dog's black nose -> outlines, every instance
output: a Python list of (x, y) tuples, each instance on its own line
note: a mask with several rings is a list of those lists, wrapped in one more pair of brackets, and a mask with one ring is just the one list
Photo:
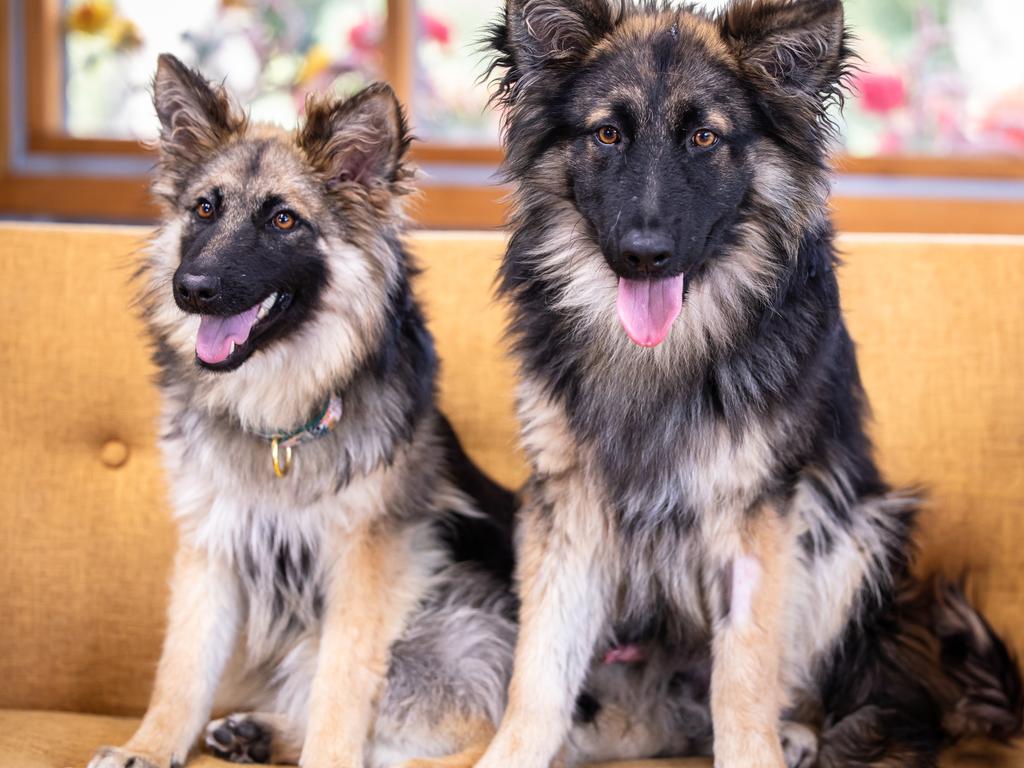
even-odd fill
[(640, 275), (656, 276), (669, 262), (673, 254), (673, 241), (665, 232), (635, 229), (628, 232), (624, 235), (620, 243), (620, 249), (621, 257), (625, 267), (633, 273)]
[(221, 282), (219, 277), (212, 275), (201, 275), (187, 273), (177, 276), (175, 288), (180, 302), (198, 311), (202, 311), (219, 298)]

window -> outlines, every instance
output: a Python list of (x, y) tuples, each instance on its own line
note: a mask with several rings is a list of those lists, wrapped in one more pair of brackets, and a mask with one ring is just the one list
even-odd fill
[[(1017, 41), (1016, 32), (1024, 22), (1024, 4), (1015, 0), (845, 0), (846, 20), (854, 35), (854, 47), (861, 60), (850, 82), (853, 93), (844, 106), (842, 146), (852, 168), (892, 167), (900, 157), (907, 172), (942, 171), (955, 175), (964, 168), (987, 175), (1024, 177), (1024, 47)], [(703, 6), (723, 8), (728, 0), (703, 0)], [(988, 167), (976, 162), (957, 164), (962, 159), (990, 159)], [(933, 161), (949, 160), (944, 169)], [(874, 158), (881, 163), (857, 162)]]
[(307, 0), (298, 3), (269, 0), (196, 0), (178, 4), (133, 0), (63, 0), (64, 93), (63, 131), (76, 138), (152, 139), (157, 132), (149, 92), (151, 70), (159, 52), (170, 51), (214, 80), (224, 81), (255, 119), (292, 125), (301, 113), (304, 97), (311, 91), (330, 90), (343, 95), (380, 78), (411, 83), (411, 99), (405, 94), (416, 133), (421, 139), (446, 145), (498, 145), (498, 118), (487, 106), (487, 91), (479, 81), (484, 66), (482, 52), (475, 43), (498, 9), (498, 3), (475, 0), (425, 0), (411, 10), (415, 41), (411, 72), (398, 72), (399, 65), (384, 61), (388, 11), (386, 0)]
[(315, 0), (304, 2), (253, 2), (210, 0), (170, 3), (137, 0), (65, 0), (63, 7), (65, 65), (63, 127), (69, 136), (85, 138), (152, 139), (157, 132), (149, 90), (156, 57), (167, 50), (216, 81), (223, 81), (256, 119), (293, 124), (307, 91), (325, 89), (350, 92), (383, 75), (380, 46), (386, 9), (384, 0)]
[[(0, 66), (10, 97), (0, 108), (0, 157), (6, 169), (0, 193), (0, 212), (127, 220), (151, 218), (145, 179), (152, 157), (140, 142), (154, 137), (156, 128), (148, 91), (157, 53), (168, 49), (212, 78), (223, 79), (256, 118), (293, 124), (308, 91), (330, 89), (344, 94), (378, 77), (390, 81), (409, 110), (418, 143), (413, 154), (425, 171), (425, 192), (413, 217), (426, 226), (498, 226), (504, 218), (504, 191), (492, 185), (499, 158), (497, 113), (488, 107), (481, 39), (500, 8), (501, 0), (194, 0), (160, 4), (147, 0), (0, 0), (4, 37), (12, 42), (13, 55)], [(864, 61), (853, 80), (857, 93), (847, 101), (836, 208), (841, 227), (940, 230), (955, 227), (985, 231), (1024, 231), (1024, 49), (1012, 37), (1024, 20), (1024, 5), (1016, 0), (846, 0), (847, 14)], [(710, 8), (722, 7), (728, 0), (700, 0)]]
[(918, 155), (938, 157), (1000, 155), (1024, 157), (1024, 49), (1015, 36), (1024, 21), (1024, 4), (1013, 0), (860, 0), (848, 3), (848, 18), (858, 37), (857, 46), (863, 57), (862, 69), (853, 80), (857, 94), (846, 111), (845, 147), (854, 156)]

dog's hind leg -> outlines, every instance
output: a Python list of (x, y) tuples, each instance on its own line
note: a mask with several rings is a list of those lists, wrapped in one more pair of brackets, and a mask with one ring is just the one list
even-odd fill
[(415, 758), (399, 764), (394, 768), (473, 768), (483, 755), (486, 750), (494, 731), (492, 726), (489, 737), (480, 740), (477, 744), (467, 748), (459, 753), (443, 757)]
[(440, 758), (417, 758), (401, 764), (396, 768), (473, 768), (486, 750), (487, 742), (477, 747), (466, 750), (458, 754)]
[(827, 707), (829, 725), (821, 733), (820, 768), (846, 768), (853, 765), (875, 768), (935, 768), (942, 750), (964, 739), (987, 738), (1005, 743), (1019, 736), (1024, 720), (1024, 690), (1019, 669), (1009, 649), (967, 599), (962, 587), (939, 578), (919, 583), (908, 577), (887, 612), (869, 624), (852, 624), (844, 640), (843, 651), (834, 663)]
[(505, 704), (516, 633), (514, 620), (515, 602), (508, 585), (471, 566), (459, 565), (450, 567), (440, 580), (434, 598), (412, 619), (402, 638), (392, 646), (392, 662), (384, 695), (379, 703), (369, 767), (448, 768), (474, 765), (492, 739)]
[(237, 763), (257, 763), (296, 764), (301, 751), (303, 732), (285, 716), (271, 713), (236, 713), (209, 723), (206, 729), (204, 740), (207, 750), (217, 758)]
[(861, 768), (938, 768), (942, 744), (940, 731), (929, 722), (907, 723), (905, 713), (872, 706), (865, 706), (845, 717), (822, 734), (818, 766), (822, 768), (847, 768), (852, 765)]
[(786, 768), (779, 733), (779, 724), (783, 701), (781, 673), (783, 622), (787, 569), (792, 557), (793, 539), (789, 522), (769, 503), (746, 514), (740, 525), (738, 541), (712, 541), (713, 555), (720, 569), (711, 582), (717, 614), (714, 618), (711, 693), (715, 763), (718, 768)]

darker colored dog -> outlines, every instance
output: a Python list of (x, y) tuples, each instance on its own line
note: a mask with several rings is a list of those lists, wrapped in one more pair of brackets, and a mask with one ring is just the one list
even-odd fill
[(545, 768), (556, 753), (593, 654), (607, 647), (610, 628), (622, 639), (674, 644), (696, 638), (712, 647), (711, 703), (717, 766), (935, 766), (939, 750), (965, 736), (1008, 739), (1021, 732), (1022, 678), (1004, 644), (954, 585), (916, 582), (909, 571), (916, 500), (888, 488), (875, 464), (864, 424), (867, 408), (852, 343), (840, 313), (833, 230), (827, 208), (832, 105), (840, 99), (851, 56), (841, 0), (736, 0), (718, 15), (651, 2), (592, 0), (510, 0), (491, 37), (505, 114), (506, 170), (516, 187), (513, 233), (502, 270), (502, 292), (513, 304), (512, 328), (522, 376), (519, 407), (533, 477), (527, 489), (520, 549), (521, 626), (509, 704), (502, 726), (478, 768)]

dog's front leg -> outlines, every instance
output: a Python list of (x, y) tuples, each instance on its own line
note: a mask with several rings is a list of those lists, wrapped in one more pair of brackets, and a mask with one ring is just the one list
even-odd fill
[(711, 703), (714, 733), (715, 768), (786, 768), (778, 730), (784, 695), (781, 678), (783, 619), (788, 568), (793, 554), (790, 521), (780, 516), (777, 507), (765, 503), (744, 518), (737, 536), (722, 536), (721, 546), (712, 545), (712, 558), (718, 569), (712, 576), (712, 589), (717, 607), (713, 632), (713, 662), (711, 686)]
[(122, 748), (101, 748), (89, 764), (90, 768), (164, 768), (183, 765), (209, 718), (217, 684), (236, 641), (239, 611), (239, 599), (234, 576), (224, 563), (210, 557), (206, 551), (183, 543), (177, 554), (172, 581), (168, 629), (149, 707), (136, 733)]
[(423, 580), (430, 577), (424, 570), (410, 567), (410, 563), (425, 562), (423, 553), (417, 551), (417, 540), (412, 532), (394, 531), (385, 523), (338, 534), (332, 549), (337, 553), (328, 578), (317, 667), (312, 686), (309, 710), (309, 723), (300, 761), (303, 768), (361, 768), (377, 702), (388, 670), (391, 645), (400, 635), (421, 591)]
[(524, 501), (519, 552), (520, 627), (507, 710), (493, 742), (476, 768), (545, 768), (554, 760), (570, 729), (575, 702), (584, 681), (598, 635), (604, 628), (617, 567), (609, 520), (582, 476), (570, 476), (534, 484), (534, 493)]

